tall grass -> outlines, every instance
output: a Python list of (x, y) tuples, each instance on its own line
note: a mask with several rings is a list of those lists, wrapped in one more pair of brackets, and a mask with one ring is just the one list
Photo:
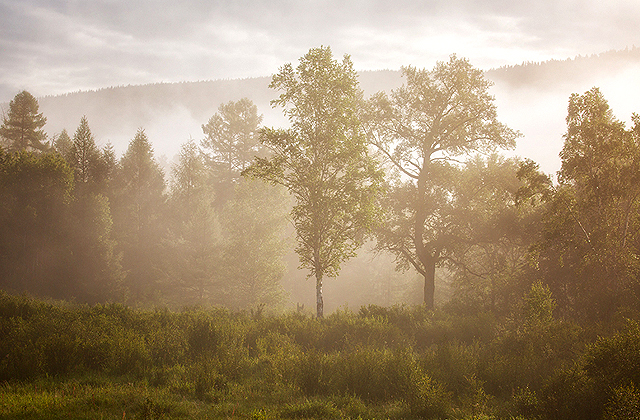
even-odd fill
[(489, 314), (459, 314), (445, 310), (430, 312), (421, 307), (362, 307), (359, 312), (339, 311), (321, 320), (298, 313), (266, 315), (258, 311), (237, 313), (215, 308), (191, 308), (178, 312), (163, 310), (135, 310), (117, 304), (89, 306), (52, 303), (0, 293), (0, 418), (57, 418), (99, 418), (116, 418), (222, 418), (516, 418), (563, 418), (571, 412), (574, 418), (612, 418), (639, 408), (640, 364), (637, 354), (640, 330), (635, 323), (618, 333), (588, 344), (580, 327), (523, 311), (523, 315), (499, 320)]

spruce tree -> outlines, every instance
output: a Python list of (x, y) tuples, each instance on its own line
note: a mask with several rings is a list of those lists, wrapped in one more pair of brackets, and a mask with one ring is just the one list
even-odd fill
[(8, 114), (3, 116), (3, 122), (0, 128), (0, 136), (8, 146), (8, 150), (12, 152), (20, 150), (38, 150), (43, 151), (48, 148), (46, 142), (46, 135), (42, 129), (46, 122), (46, 119), (43, 114), (38, 112), (39, 108), (38, 101), (28, 91), (22, 91), (16, 95), (9, 105)]

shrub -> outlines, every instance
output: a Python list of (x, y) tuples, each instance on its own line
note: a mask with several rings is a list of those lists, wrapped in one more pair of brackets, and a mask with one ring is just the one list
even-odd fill
[(113, 332), (112, 338), (110, 355), (111, 355), (109, 366), (113, 373), (121, 375), (124, 374), (140, 377), (144, 375), (149, 369), (151, 365), (151, 358), (143, 336), (127, 329), (121, 328)]
[(331, 401), (315, 398), (311, 399), (307, 399), (299, 403), (291, 404), (287, 404), (280, 414), (282, 418), (305, 419), (325, 419), (340, 418), (340, 412)]
[(167, 366), (171, 366), (184, 361), (187, 353), (188, 346), (186, 328), (178, 323), (178, 317), (165, 314), (160, 314), (153, 324), (146, 339), (149, 352), (154, 365), (160, 367)]
[(219, 396), (227, 391), (228, 385), (227, 380), (223, 375), (219, 373), (219, 366), (213, 361), (202, 361), (192, 366), (189, 373), (190, 380), (193, 384), (194, 395), (197, 399), (205, 401), (214, 401)]
[(364, 400), (374, 402), (386, 401), (399, 395), (406, 386), (404, 378), (396, 378), (392, 370), (396, 368), (401, 370), (402, 366), (392, 366), (394, 361), (393, 353), (389, 350), (367, 347), (363, 347), (348, 351), (333, 353), (330, 358), (329, 388), (338, 394), (354, 395)]
[(478, 371), (478, 359), (481, 352), (481, 348), (479, 344), (465, 344), (454, 341), (450, 341), (436, 345), (433, 345), (424, 352), (422, 365), (425, 371), (432, 377), (447, 387), (448, 390), (453, 392), (454, 396), (460, 397), (473, 391), (473, 386), (469, 379), (475, 376)]
[(219, 342), (219, 333), (216, 329), (216, 327), (212, 321), (211, 317), (204, 313), (196, 313), (189, 324), (189, 328), (187, 333), (188, 351), (191, 358), (194, 359), (210, 357), (215, 355)]
[(618, 387), (614, 390), (610, 399), (605, 408), (603, 419), (608, 420), (619, 420), (640, 419), (640, 391), (632, 385)]
[(629, 383), (640, 387), (640, 323), (633, 321), (628, 321), (626, 329), (608, 338), (601, 338), (587, 350), (585, 370), (589, 376), (594, 378), (613, 389), (622, 384)]
[(446, 418), (448, 414), (450, 401), (451, 397), (440, 384), (430, 378), (426, 375), (419, 372), (415, 372), (411, 382), (412, 386), (407, 396), (410, 412), (415, 416), (422, 418)]

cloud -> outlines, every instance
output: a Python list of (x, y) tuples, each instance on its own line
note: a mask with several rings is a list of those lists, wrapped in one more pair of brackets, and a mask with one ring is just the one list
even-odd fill
[(0, 101), (8, 101), (19, 89), (28, 89), (38, 96), (116, 85), (188, 80), (253, 77), (274, 73), (281, 64), (295, 61), (311, 47), (330, 44), (336, 55), (350, 53), (358, 69), (398, 68), (408, 64), (427, 67), (455, 52), (482, 68), (593, 53), (630, 46), (640, 37), (640, 4), (634, 0), (603, 1), (597, 0), (542, 0), (535, 2), (447, 0), (376, 0), (372, 1), (218, 0), (155, 1), (137, 0), (0, 0)]

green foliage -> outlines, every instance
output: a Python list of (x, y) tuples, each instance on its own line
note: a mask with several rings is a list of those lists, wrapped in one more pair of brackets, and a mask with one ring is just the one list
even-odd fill
[(637, 409), (640, 362), (640, 328), (636, 322), (587, 346), (588, 340), (574, 325), (552, 317), (553, 299), (548, 288), (536, 283), (522, 299), (522, 311), (508, 321), (484, 320), (493, 326), (493, 333), (482, 332), (487, 327), (454, 313), (426, 311), (423, 307), (364, 307), (358, 314), (342, 311), (322, 319), (294, 313), (256, 317), (249, 312), (231, 312), (223, 309), (149, 310), (134, 310), (118, 304), (88, 306), (53, 304), (0, 292), (0, 397), (10, 405), (0, 405), (2, 413), (33, 412), (26, 408), (26, 394), (31, 395), (33, 406), (47, 414), (50, 406), (65, 414), (73, 404), (89, 404), (89, 413), (113, 413), (117, 409), (136, 416), (181, 418), (191, 416), (273, 418), (500, 418), (577, 419), (616, 418)]
[(336, 276), (343, 262), (355, 256), (355, 252), (362, 244), (364, 235), (371, 231), (379, 213), (377, 200), (383, 175), (376, 164), (368, 155), (365, 139), (358, 116), (358, 107), (361, 95), (358, 86), (356, 74), (348, 55), (341, 63), (333, 59), (330, 48), (313, 48), (302, 58), (296, 70), (291, 64), (285, 64), (273, 78), (270, 87), (283, 91), (273, 104), (282, 107), (292, 126), (288, 130), (262, 129), (259, 140), (273, 153), (270, 158), (258, 158), (243, 174), (285, 186), (296, 201), (291, 214), (296, 229), (297, 241), (296, 252), (300, 259), (301, 267), (309, 270), (311, 276), (316, 276), (317, 317), (323, 317), (322, 279), (324, 275)]
[[(534, 260), (545, 280), (552, 288), (562, 312), (569, 316), (587, 321), (609, 319), (622, 305), (635, 306), (637, 302), (638, 244), (638, 212), (640, 153), (637, 127), (626, 129), (623, 123), (616, 119), (599, 89), (594, 88), (581, 95), (575, 94), (570, 97), (564, 146), (561, 153), (562, 163), (558, 186), (540, 188), (542, 197), (546, 200), (541, 239), (536, 246)], [(536, 177), (528, 176), (533, 189)]]
[(514, 327), (498, 337), (489, 347), (479, 360), (478, 368), (481, 376), (486, 382), (486, 390), (492, 394), (503, 397), (509, 394), (518, 387), (529, 387), (533, 389), (539, 389), (545, 384), (545, 379), (553, 376), (554, 372), (573, 357), (575, 352), (581, 347), (580, 342), (576, 340), (579, 332), (576, 328), (569, 324), (547, 329), (543, 331)]
[(300, 403), (287, 405), (281, 413), (282, 418), (296, 419), (315, 418), (321, 419), (330, 418), (340, 418), (340, 411), (330, 402), (313, 398), (312, 400), (306, 400)]
[(259, 182), (240, 178), (240, 171), (246, 168), (261, 148), (256, 135), (261, 118), (252, 102), (246, 99), (221, 105), (218, 112), (202, 127), (206, 136), (199, 147), (193, 141), (182, 146), (178, 163), (174, 166), (171, 198), (169, 203), (172, 221), (168, 240), (173, 257), (168, 269), (176, 280), (168, 288), (172, 295), (171, 299), (191, 304), (221, 304), (234, 309), (267, 305), (274, 309), (282, 302), (284, 294), (280, 282), (284, 269), (281, 262), (284, 249), (284, 242), (281, 234), (287, 200), (280, 189), (266, 186)]
[(584, 368), (588, 375), (599, 381), (603, 386), (607, 386), (613, 387), (620, 384), (629, 383), (640, 386), (640, 323), (630, 320), (624, 330), (608, 338), (601, 338), (591, 346), (587, 354), (586, 362)]
[(164, 193), (165, 185), (163, 172), (154, 158), (153, 149), (143, 129), (139, 129), (119, 163), (119, 169), (115, 177), (112, 208), (115, 229), (114, 236), (123, 254), (122, 266), (126, 274), (123, 282), (124, 290), (123, 297), (125, 301), (144, 302), (153, 301), (158, 293), (163, 270), (162, 260), (163, 256), (162, 240), (165, 228), (163, 221), (165, 198)]
[(640, 381), (640, 348), (640, 328), (637, 322), (631, 321), (621, 330), (608, 337), (601, 337), (595, 342), (589, 345), (586, 350), (573, 366), (556, 371), (538, 394), (541, 401), (540, 412), (554, 413), (550, 418), (562, 419), (568, 416), (579, 419), (618, 418), (634, 418), (638, 411), (638, 385)]
[[(74, 170), (76, 185), (76, 196), (80, 197), (91, 194), (101, 194), (105, 195), (108, 193), (107, 188), (113, 168), (113, 157), (108, 148), (102, 152), (97, 148), (94, 136), (91, 131), (86, 116), (83, 116), (75, 133), (69, 149), (63, 156)], [(62, 143), (66, 140), (63, 136), (66, 132), (61, 133)], [(67, 147), (63, 144), (58, 145), (63, 149)]]
[(72, 151), (73, 143), (66, 129), (64, 129), (56, 136), (54, 136), (53, 142), (53, 146), (56, 151), (66, 159), (69, 160)]
[(4, 290), (23, 291), (58, 297), (72, 296), (72, 287), (68, 284), (66, 266), (72, 256), (66, 239), (71, 213), (71, 201), (74, 182), (71, 170), (59, 155), (22, 151), (8, 154), (0, 151), (0, 266), (0, 285)]
[(42, 129), (46, 123), (46, 119), (42, 113), (38, 113), (39, 107), (38, 101), (28, 91), (22, 91), (15, 96), (13, 100), (9, 102), (9, 109), (7, 115), (3, 115), (3, 121), (0, 127), (0, 136), (4, 141), (8, 143), (8, 151), (13, 152), (24, 150), (29, 151), (43, 151), (47, 149), (46, 139), (46, 135)]
[(622, 386), (615, 389), (612, 396), (605, 409), (603, 419), (612, 420), (633, 419), (635, 420), (640, 419), (640, 391), (633, 386)]
[(553, 321), (553, 312), (556, 307), (556, 303), (548, 286), (539, 282), (533, 284), (529, 292), (525, 295), (523, 305), (523, 313), (524, 327), (529, 330), (538, 329), (546, 329)]
[(69, 268), (70, 275), (76, 279), (76, 289), (72, 292), (80, 301), (92, 303), (114, 300), (121, 296), (122, 288), (122, 281), (124, 276), (121, 264), (121, 256), (116, 249), (116, 243), (113, 237), (113, 223), (108, 199), (100, 194), (87, 194), (77, 198), (71, 209), (71, 215), (74, 221), (73, 227), (68, 228), (68, 234), (72, 238), (71, 247), (73, 255), (73, 265)]
[(168, 203), (169, 225), (167, 241), (171, 261), (167, 268), (174, 280), (165, 288), (165, 298), (170, 301), (188, 304), (203, 304), (207, 302), (219, 303), (223, 301), (223, 294), (221, 282), (221, 256), (222, 248), (219, 218), (212, 204), (215, 195), (207, 183), (207, 171), (203, 156), (194, 141), (182, 145), (179, 160), (173, 167), (173, 179), (170, 198)]
[(285, 293), (280, 282), (286, 270), (282, 261), (286, 243), (284, 236), (288, 198), (284, 190), (278, 186), (271, 186), (257, 180), (239, 179), (233, 191), (233, 198), (226, 202), (220, 212), (222, 242), (220, 284), (225, 289), (223, 301), (229, 308), (244, 308), (262, 305), (272, 309), (278, 308), (284, 301)]
[[(45, 302), (0, 291), (0, 418), (638, 418), (640, 412), (640, 327), (637, 321), (619, 322), (623, 317), (638, 317), (640, 116), (633, 114), (630, 129), (616, 119), (598, 89), (570, 96), (559, 184), (555, 186), (534, 162), (503, 159), (497, 155), (469, 155), (511, 145), (517, 134), (497, 121), (488, 83), (480, 71), (454, 56), (431, 71), (404, 68), (407, 83), (389, 96), (380, 93), (364, 106), (351, 61), (332, 59), (330, 48), (311, 49), (296, 68), (287, 63), (271, 81), (282, 92), (274, 104), (283, 107), (290, 128), (260, 130), (261, 144), (271, 149), (271, 156), (259, 145), (257, 108), (248, 99), (221, 105), (204, 129), (202, 148), (191, 142), (184, 146), (174, 169), (170, 200), (149, 140), (139, 129), (122, 159), (117, 161), (113, 147), (98, 149), (85, 117), (71, 140), (65, 130), (53, 141), (56, 151), (44, 152), (44, 117), (37, 113), (37, 101), (24, 91), (13, 100), (0, 132), (10, 151), (0, 148), (0, 288), (84, 303)], [(322, 277), (336, 275), (378, 222), (383, 205), (387, 210), (387, 225), (379, 232), (379, 248), (395, 251), (401, 269), (414, 267), (425, 278), (425, 306), (362, 306), (356, 313), (340, 310), (323, 318)], [(288, 199), (283, 189), (239, 177), (240, 172), (286, 186), (294, 199), (293, 216), (302, 266), (316, 276), (317, 314), (278, 313), (282, 299), (284, 237), (281, 230)], [(369, 154), (363, 129), (397, 171), (388, 181), (389, 193), (381, 202), (382, 173)], [(435, 268), (453, 279), (453, 300), (441, 308), (433, 308)], [(157, 303), (201, 305), (180, 310), (135, 310), (120, 304), (96, 304), (119, 300), (139, 305)], [(365, 278), (380, 271), (355, 268)], [(21, 126), (13, 123), (20, 112), (26, 116)], [(254, 152), (261, 155), (248, 167)]]
[(536, 238), (536, 233), (539, 229), (539, 212), (534, 205), (522, 201), (518, 194), (522, 194), (522, 182), (517, 175), (527, 163), (512, 159), (506, 159), (494, 154), (484, 158), (479, 155), (468, 160), (460, 172), (460, 177), (452, 199), (457, 207), (450, 212), (462, 225), (455, 235), (457, 243), (449, 248), (449, 268), (453, 273), (454, 294), (452, 298), (458, 305), (465, 306), (467, 310), (491, 311), (498, 315), (504, 316), (515, 309), (515, 304), (529, 284), (526, 265), (529, 250)]
[(204, 157), (211, 181), (216, 185), (217, 199), (221, 204), (233, 195), (233, 184), (240, 176), (241, 172), (247, 168), (256, 155), (263, 155), (261, 148), (263, 148), (258, 139), (258, 128), (262, 121), (262, 115), (258, 114), (257, 108), (250, 99), (244, 98), (236, 102), (232, 101), (225, 104), (221, 104), (217, 111), (202, 128), (205, 137), (201, 143)]
[(428, 308), (434, 308), (435, 269), (449, 257), (453, 246), (465, 235), (466, 218), (456, 218), (455, 212), (465, 206), (454, 199), (457, 189), (465, 184), (458, 179), (455, 157), (482, 151), (491, 151), (498, 147), (513, 147), (518, 134), (497, 121), (496, 107), (489, 92), (490, 83), (480, 70), (473, 68), (468, 60), (451, 55), (449, 62), (440, 62), (431, 70), (420, 70), (410, 66), (401, 69), (407, 83), (393, 91), (390, 98), (382, 92), (369, 99), (366, 117), (370, 142), (375, 145), (402, 176), (391, 188), (387, 205), (391, 210), (385, 226), (378, 233), (379, 248), (394, 252), (404, 269), (411, 267), (424, 277), (424, 301)]

